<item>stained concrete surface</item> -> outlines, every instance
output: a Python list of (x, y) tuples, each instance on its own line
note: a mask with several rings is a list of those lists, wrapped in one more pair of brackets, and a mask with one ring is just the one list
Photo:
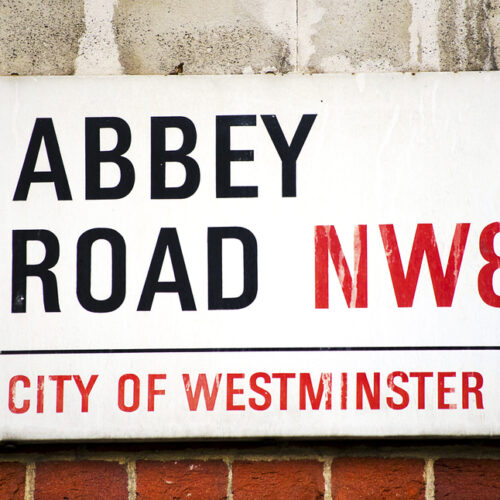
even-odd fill
[[(311, 72), (378, 71), (402, 70), (409, 58), (409, 47), (410, 39), (409, 28), (412, 16), (412, 9), (409, 0), (365, 0), (356, 4), (348, 0), (299, 0), (299, 13), (317, 12), (312, 25), (299, 16), (299, 56), (303, 70)], [(303, 49), (308, 50), (309, 58), (300, 57)]]
[(496, 69), (495, 54), (495, 42), (500, 36), (500, 31), (493, 18), (498, 15), (498, 5), (485, 0), (366, 0), (355, 5), (347, 0), (299, 0), (299, 18), (298, 40), (300, 69), (311, 72), (380, 71), (448, 71)]
[(85, 30), (84, 15), (84, 0), (0, 0), (0, 74), (40, 75), (55, 74), (61, 75), (72, 74), (74, 70), (75, 59), (78, 53), (79, 41)]
[(496, 64), (494, 56), (493, 43), (494, 36), (500, 36), (500, 31), (496, 30), (492, 32), (489, 20), (492, 15), (492, 4), (486, 0), (473, 0), (450, 2), (442, 0), (440, 5), (439, 16), (439, 28), (440, 70), (445, 71), (478, 70), (485, 70), (496, 69)]
[(114, 25), (121, 63), (127, 74), (165, 74), (181, 71), (190, 74), (217, 74), (275, 72), (284, 73), (294, 69), (295, 62), (296, 0), (276, 0), (272, 2), (260, 0), (152, 0), (141, 2), (130, 0), (120, 0), (115, 10)]
[(0, 75), (86, 74), (227, 74), (250, 73), (397, 71), (451, 71), (496, 69), (500, 53), (500, 0), (364, 0), (356, 3), (344, 0), (152, 0), (0, 0)]

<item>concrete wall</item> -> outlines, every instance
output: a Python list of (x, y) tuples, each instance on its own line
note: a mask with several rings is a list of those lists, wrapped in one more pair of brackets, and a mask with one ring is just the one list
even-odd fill
[(500, 54), (500, 0), (156, 0), (0, 0), (0, 75), (93, 74), (166, 74), (182, 72), (188, 74), (215, 74), (311, 72), (496, 70)]

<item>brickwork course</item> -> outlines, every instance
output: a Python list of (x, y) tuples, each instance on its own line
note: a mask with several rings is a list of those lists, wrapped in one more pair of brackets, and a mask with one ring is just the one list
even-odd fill
[[(365, 0), (358, 2), (339, 0), (0, 0), (0, 75), (238, 74), (285, 73), (464, 71), (496, 71), (500, 58), (500, 0)], [(0, 499), (50, 500), (101, 499), (324, 499), (500, 499), (500, 444), (499, 440), (394, 441), (380, 440), (347, 441), (289, 441), (146, 444), (128, 443), (0, 444)]]
[(197, 443), (128, 443), (0, 444), (0, 499), (48, 499), (53, 500), (78, 499), (191, 499), (267, 499), (278, 500), (301, 499), (423, 499), (500, 499), (500, 442), (496, 440), (434, 440), (420, 441), (391, 440), (323, 441), (257, 441)]

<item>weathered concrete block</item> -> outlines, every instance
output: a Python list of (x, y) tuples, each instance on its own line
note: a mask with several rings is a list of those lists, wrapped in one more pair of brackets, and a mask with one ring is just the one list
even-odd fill
[(360, 2), (343, 0), (167, 0), (0, 0), (0, 75), (61, 74), (166, 74), (180, 72), (195, 74), (221, 74), (300, 71), (311, 72), (409, 71), (452, 71), (497, 69), (500, 52), (500, 0), (364, 0)]
[(481, 70), (496, 69), (495, 54), (500, 52), (500, 0), (384, 0), (367, 0), (355, 4), (347, 0), (299, 0), (298, 19), (298, 58), (300, 70), (314, 72), (377, 71), (440, 71)]
[(78, 56), (75, 62), (75, 73), (81, 75), (106, 75), (121, 74), (123, 71), (119, 59), (119, 55), (112, 23), (114, 12), (114, 6), (118, 0), (84, 0), (85, 10), (85, 23), (86, 27), (84, 35), (80, 39)]
[(298, 17), (298, 48), (299, 68), (304, 71), (319, 72), (370, 71), (381, 71), (400, 70), (404, 68), (409, 58), (410, 36), (409, 29), (411, 22), (412, 9), (409, 0), (365, 0), (361, 2), (352, 2), (348, 0), (299, 0)]
[(74, 61), (78, 53), (78, 43), (85, 29), (84, 16), (84, 0), (0, 0), (0, 74), (5, 75), (16, 74), (25, 75), (72, 74), (74, 70)]
[(491, 51), (490, 58), (492, 69), (498, 69), (500, 62), (500, 0), (491, 0), (488, 5), (487, 14), (487, 28), (491, 43)]
[(207, 0), (152, 0), (146, 1), (120, 0), (115, 10), (114, 23), (116, 38), (120, 53), (120, 61), (126, 74), (166, 74), (180, 71), (191, 74), (225, 74), (249, 72), (288, 72), (296, 67), (296, 4), (295, 0)]
[[(479, 70), (488, 70), (496, 68), (493, 49), (493, 38), (488, 21), (492, 10), (492, 4), (487, 0), (458, 0), (452, 1), (442, 0), (439, 11), (439, 29), (440, 69), (444, 71)], [(497, 38), (500, 33), (496, 30)]]

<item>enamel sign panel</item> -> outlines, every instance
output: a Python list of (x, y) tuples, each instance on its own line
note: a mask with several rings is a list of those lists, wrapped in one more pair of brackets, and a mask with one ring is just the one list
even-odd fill
[(483, 436), (500, 434), (500, 320), (500, 74), (423, 74), (196, 77), (8, 78), (0, 79), (0, 436), (1, 440), (341, 436)]

